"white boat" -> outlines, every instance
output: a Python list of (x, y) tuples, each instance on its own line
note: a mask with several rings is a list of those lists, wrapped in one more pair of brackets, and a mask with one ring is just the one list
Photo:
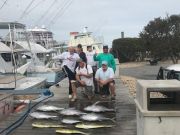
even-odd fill
[(53, 38), (53, 33), (46, 28), (45, 27), (45, 26), (40, 27), (42, 28), (36, 27), (31, 29), (27, 29), (28, 35), (31, 42), (34, 42), (41, 45), (45, 48), (48, 49), (52, 49), (55, 41)]
[(4, 29), (9, 30), (9, 34), (7, 35), (11, 36), (9, 38), (10, 40), (6, 43), (9, 43), (10, 47), (6, 46), (4, 43), (0, 42), (0, 83), (0, 90), (7, 89), (21, 90), (41, 88), (45, 87), (45, 84), (46, 78), (27, 77), (20, 75), (18, 75), (17, 70), (22, 73), (22, 71), (24, 71), (29, 67), (27, 66), (31, 64), (29, 63), (25, 64), (18, 68), (18, 59), (19, 58), (17, 50), (23, 50), (23, 49), (19, 47), (15, 49), (14, 46), (16, 47), (18, 47), (14, 45), (12, 33), (11, 29), (15, 27), (17, 28), (21, 28), (25, 25), (14, 22), (0, 22), (0, 29)]
[(101, 37), (101, 39), (99, 38), (100, 39), (93, 37), (93, 36), (92, 32), (88, 32), (87, 27), (85, 27), (83, 32), (70, 32), (70, 39), (68, 45), (70, 46), (77, 47), (78, 44), (81, 44), (83, 48), (83, 51), (86, 52), (87, 52), (87, 46), (92, 46), (93, 50), (94, 50), (98, 53), (101, 53), (102, 52), (103, 42)]
[[(24, 49), (30, 51), (23, 54), (26, 56), (27, 56), (27, 62), (30, 62), (30, 60), (32, 64), (27, 68), (27, 76), (34, 77), (45, 77), (46, 79), (46, 86), (49, 87), (57, 83), (62, 80), (65, 76), (65, 75), (61, 68), (57, 67), (55, 67), (55, 63), (54, 65), (52, 60), (51, 62), (51, 58), (54, 52), (52, 48), (49, 48), (53, 46), (52, 45), (51, 43), (53, 42), (52, 33), (44, 29), (41, 29), (31, 30), (31, 35), (28, 30), (27, 32), (24, 28), (24, 32), (17, 32), (16, 35), (16, 41), (14, 41), (14, 44), (19, 47), (20, 46)], [(42, 31), (42, 35), (40, 36), (47, 35), (47, 38), (43, 37), (39, 38), (35, 36), (40, 35), (40, 34)], [(42, 41), (46, 43), (47, 46), (42, 46), (44, 45), (38, 43), (42, 43)], [(47, 33), (48, 35), (49, 33), (49, 39), (48, 37)], [(40, 38), (42, 40), (37, 40)], [(33, 38), (30, 37), (33, 36)]]

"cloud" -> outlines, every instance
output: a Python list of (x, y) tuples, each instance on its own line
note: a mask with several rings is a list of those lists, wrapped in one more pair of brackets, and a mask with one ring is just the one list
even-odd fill
[[(119, 38), (121, 31), (125, 31), (125, 36), (132, 37), (138, 37), (139, 32), (142, 31), (143, 27), (148, 24), (149, 21), (155, 18), (160, 16), (165, 17), (166, 13), (173, 14), (179, 14), (179, 10), (180, 0), (125, 0), (127, 1), (121, 0), (72, 0), (72, 4), (54, 20), (56, 23), (50, 25), (50, 28), (53, 32), (57, 40), (69, 40), (69, 32), (74, 31), (82, 31), (83, 27), (88, 26), (90, 31), (93, 31), (95, 35), (104, 36), (104, 39), (107, 44), (111, 44), (112, 40), (115, 38)], [(40, 25), (44, 24), (47, 26), (52, 18), (57, 13), (59, 9), (63, 7), (63, 2), (67, 3), (71, 0), (56, 0), (56, 4), (52, 7), (44, 19), (36, 23), (39, 18), (44, 14), (48, 7), (52, 4), (53, 0), (45, 0), (33, 10), (26, 16), (20, 21), (25, 24), (29, 27), (34, 27), (35, 24)], [(17, 20), (22, 14), (25, 9), (30, 2), (30, 0), (8, 0), (7, 4), (0, 10), (1, 13), (0, 20), (13, 21)], [(35, 5), (42, 0), (35, 0), (31, 8)], [(2, 4), (1, 0), (0, 4)]]

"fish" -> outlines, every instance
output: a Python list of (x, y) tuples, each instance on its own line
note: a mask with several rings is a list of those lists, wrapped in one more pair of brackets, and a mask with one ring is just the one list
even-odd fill
[(46, 112), (51, 111), (59, 111), (64, 109), (65, 108), (60, 108), (55, 106), (49, 105), (44, 105), (39, 107), (35, 110), (44, 111), (48, 111)]
[(91, 114), (86, 114), (81, 116), (80, 119), (87, 121), (97, 121), (110, 120), (113, 122), (115, 122), (115, 119), (114, 121), (115, 118), (109, 118), (105, 117), (102, 115), (97, 114), (93, 113), (89, 113)]
[(65, 124), (73, 124), (80, 123), (82, 121), (72, 119), (64, 118), (64, 120), (63, 118), (61, 122)]
[(49, 115), (44, 113), (38, 112), (33, 112), (29, 114), (32, 118), (39, 119), (46, 119), (57, 118), (59, 116)]
[(59, 124), (50, 123), (46, 123), (42, 122), (44, 123), (40, 122), (34, 122), (33, 124), (32, 122), (32, 127), (41, 128), (54, 128), (65, 127), (67, 127)]
[(75, 109), (76, 108), (67, 108), (69, 109), (65, 109), (61, 111), (60, 112), (61, 115), (70, 116), (75, 116), (73, 115), (79, 116), (80, 115), (87, 114), (85, 113), (80, 111)]
[(85, 111), (94, 112), (105, 112), (116, 111), (114, 109), (110, 109), (103, 106), (98, 105), (94, 104), (89, 106), (88, 106), (84, 108)]
[(56, 133), (69, 134), (77, 134), (90, 135), (88, 133), (82, 132), (78, 130), (64, 129), (58, 129), (57, 128)]
[(110, 127), (108, 128), (113, 127), (116, 125), (111, 125), (97, 124), (88, 124), (78, 123), (80, 124), (76, 124), (75, 127), (77, 128), (88, 129), (101, 128)]

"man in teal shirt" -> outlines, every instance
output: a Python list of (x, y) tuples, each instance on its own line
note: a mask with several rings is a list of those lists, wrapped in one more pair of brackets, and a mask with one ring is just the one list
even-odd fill
[(99, 63), (98, 64), (98, 68), (100, 68), (102, 64), (102, 61), (107, 61), (108, 63), (108, 67), (111, 67), (114, 71), (115, 73), (116, 68), (115, 59), (114, 61), (114, 56), (108, 52), (108, 46), (103, 46), (103, 53), (97, 54), (99, 55), (94, 55), (94, 61), (98, 61)]

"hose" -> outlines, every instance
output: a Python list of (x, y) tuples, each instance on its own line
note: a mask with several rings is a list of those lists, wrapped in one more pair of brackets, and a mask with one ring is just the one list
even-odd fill
[(24, 123), (24, 122), (28, 116), (29, 113), (32, 109), (43, 101), (48, 99), (49, 98), (54, 96), (54, 93), (49, 91), (49, 90), (45, 92), (44, 91), (43, 95), (48, 95), (49, 93), (49, 96), (48, 96), (34, 104), (34, 105), (31, 106), (32, 102), (32, 101), (29, 103), (28, 110), (16, 121), (6, 128), (1, 131), (0, 130), (0, 134), (5, 133), (3, 132), (7, 131), (6, 134), (7, 135), (8, 135), (17, 128)]

